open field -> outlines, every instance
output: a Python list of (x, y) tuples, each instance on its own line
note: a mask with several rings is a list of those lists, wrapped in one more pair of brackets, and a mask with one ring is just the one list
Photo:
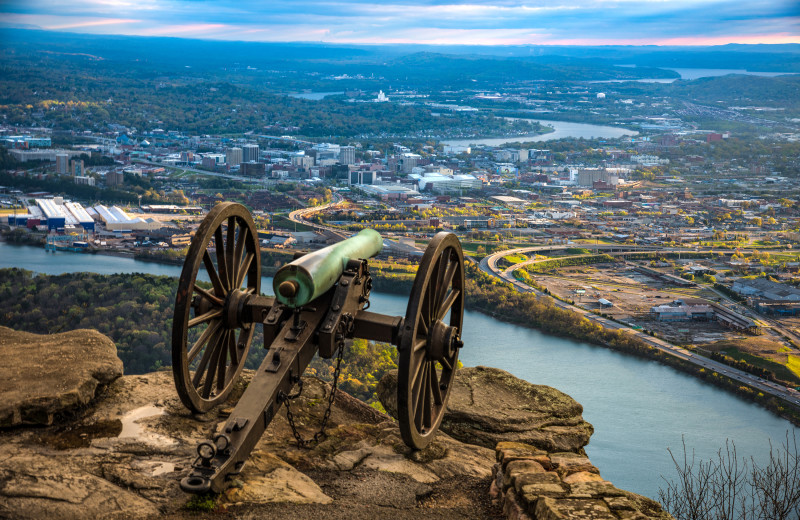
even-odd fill
[[(656, 320), (650, 312), (651, 307), (668, 304), (676, 300), (681, 300), (688, 304), (719, 303), (720, 299), (718, 295), (704, 286), (681, 288), (666, 284), (651, 277), (634, 271), (635, 264), (600, 263), (596, 264), (559, 268), (555, 274), (536, 274), (531, 277), (539, 284), (546, 287), (554, 295), (562, 299), (572, 301), (584, 308), (602, 313), (612, 318), (630, 325), (654, 332), (668, 341), (683, 345), (708, 343), (737, 337), (742, 334), (728, 329), (716, 321), (692, 321), (664, 322)], [(599, 302), (600, 298), (612, 302), (612, 307), (603, 307)]]

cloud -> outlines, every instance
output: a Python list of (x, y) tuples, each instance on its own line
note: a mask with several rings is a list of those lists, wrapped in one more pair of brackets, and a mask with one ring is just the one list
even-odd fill
[(82, 28), (111, 25), (137, 23), (141, 22), (141, 20), (135, 19), (115, 19), (100, 19), (80, 21), (59, 25), (54, 25), (42, 27), (47, 30), (54, 30), (61, 31), (59, 30)]
[(79, 32), (173, 36), (216, 39), (276, 41), (324, 41), (342, 43), (559, 44), (585, 42), (660, 44), (664, 42), (681, 45), (691, 42), (800, 42), (800, 3), (787, 0), (755, 0), (736, 2), (725, 0), (392, 0), (384, 2), (361, 0), (300, 0), (286, 1), (240, 0), (236, 3), (219, 0), (72, 0), (68, 3), (57, 0), (8, 0), (0, 4), (0, 13), (6, 23), (37, 25), (49, 29)]

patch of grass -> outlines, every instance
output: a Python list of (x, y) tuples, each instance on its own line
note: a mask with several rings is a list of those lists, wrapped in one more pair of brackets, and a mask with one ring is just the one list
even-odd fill
[(287, 216), (283, 215), (273, 215), (272, 220), (272, 225), (277, 228), (286, 229), (299, 232), (304, 231), (313, 231), (313, 227), (300, 223), (296, 223), (289, 220)]
[(515, 255), (509, 255), (505, 257), (504, 256), (505, 260), (511, 264), (514, 264), (522, 262), (528, 260), (527, 256), (523, 254), (517, 254)]
[(215, 510), (217, 506), (217, 501), (218, 495), (214, 493), (205, 493), (207, 494), (194, 495), (183, 507), (185, 510), (201, 512), (211, 512)]
[(788, 358), (786, 367), (796, 376), (796, 379), (800, 380), (800, 357), (796, 356), (789, 355)]
[(741, 351), (735, 348), (729, 348), (724, 351), (729, 356), (738, 360), (742, 360), (773, 373), (778, 379), (796, 384), (800, 384), (800, 358), (795, 358), (795, 362), (797, 366), (797, 372), (780, 363), (773, 361), (747, 353)]

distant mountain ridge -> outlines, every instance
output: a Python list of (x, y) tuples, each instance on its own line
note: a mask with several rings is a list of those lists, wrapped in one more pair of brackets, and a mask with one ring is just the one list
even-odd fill
[[(145, 60), (152, 63), (199, 67), (279, 67), (306, 68), (311, 65), (323, 71), (329, 66), (341, 67), (345, 65), (369, 68), (385, 66), (401, 58), (420, 54), (446, 56), (456, 60), (482, 58), (488, 62), (503, 59), (530, 61), (566, 66), (570, 64), (593, 64), (592, 69), (605, 68), (616, 69), (615, 64), (629, 64), (641, 67), (708, 68), (728, 68), (767, 72), (800, 72), (800, 44), (756, 45), (734, 44), (706, 47), (612, 46), (554, 46), (532, 45), (501, 46), (459, 45), (417, 45), (413, 44), (369, 45), (302, 42), (252, 42), (69, 33), (4, 26), (0, 25), (0, 36), (5, 46), (4, 53), (29, 54), (47, 50), (98, 55), (114, 60)], [(624, 77), (641, 77), (641, 70)], [(673, 77), (668, 73), (662, 73), (653, 77)]]

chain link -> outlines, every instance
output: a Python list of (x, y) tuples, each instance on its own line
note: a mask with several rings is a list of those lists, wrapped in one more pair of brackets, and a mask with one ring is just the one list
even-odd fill
[(345, 339), (352, 330), (353, 326), (353, 317), (349, 314), (342, 315), (337, 336), (337, 342), (338, 350), (331, 391), (329, 395), (327, 407), (321, 422), (320, 429), (314, 434), (312, 438), (304, 439), (299, 432), (294, 421), (294, 416), (290, 407), (290, 401), (296, 399), (302, 392), (303, 388), (302, 379), (298, 382), (299, 390), (296, 394), (288, 395), (282, 392), (279, 394), (279, 398), (285, 403), (287, 419), (293, 434), (299, 448), (309, 448), (325, 439), (328, 435), (325, 431), (332, 411), (332, 407), (335, 400), (338, 389), (338, 381), (340, 376), (342, 359), (345, 346)]

